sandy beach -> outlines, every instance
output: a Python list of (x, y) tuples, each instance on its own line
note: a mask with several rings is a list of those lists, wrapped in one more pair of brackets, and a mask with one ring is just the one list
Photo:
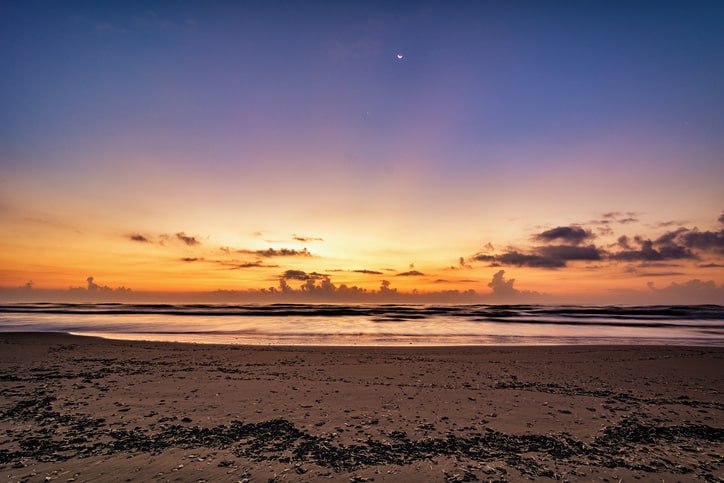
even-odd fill
[(724, 474), (724, 348), (632, 346), (409, 348), (225, 346), (106, 340), (60, 334), (0, 333), (0, 473), (4, 481), (477, 481), (565, 480), (572, 481), (720, 481)]

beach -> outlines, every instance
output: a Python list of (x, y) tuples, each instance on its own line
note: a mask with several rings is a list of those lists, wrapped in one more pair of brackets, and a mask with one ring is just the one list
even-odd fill
[(237, 346), (112, 340), (55, 333), (1, 333), (0, 338), (0, 473), (5, 481), (513, 481), (532, 480), (605, 481), (720, 481), (724, 474), (724, 348), (656, 346), (319, 347), (304, 346)]

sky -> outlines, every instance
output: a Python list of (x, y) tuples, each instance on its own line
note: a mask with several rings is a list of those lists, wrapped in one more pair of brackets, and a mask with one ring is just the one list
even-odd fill
[(0, 7), (0, 291), (2, 300), (148, 299), (270, 301), (401, 300), (451, 302), (723, 303), (724, 287), (724, 3), (717, 1), (260, 2), (186, 1), (63, 2), (5, 1)]

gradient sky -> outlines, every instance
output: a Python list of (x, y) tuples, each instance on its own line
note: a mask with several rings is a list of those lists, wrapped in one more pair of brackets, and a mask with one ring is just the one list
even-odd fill
[(0, 281), (2, 298), (84, 296), (94, 292), (109, 297), (150, 292), (173, 293), (227, 291), (230, 298), (259, 294), (266, 301), (285, 293), (317, 300), (412, 292), (438, 300), (469, 301), (724, 302), (724, 2), (518, 2), (57, 2), (7, 1), (0, 6)]

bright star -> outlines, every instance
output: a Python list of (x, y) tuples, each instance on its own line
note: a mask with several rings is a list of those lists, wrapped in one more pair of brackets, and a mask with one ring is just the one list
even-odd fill
[(396, 56), (398, 60), (399, 60), (403, 59), (403, 55), (401, 54), (397, 54)]

